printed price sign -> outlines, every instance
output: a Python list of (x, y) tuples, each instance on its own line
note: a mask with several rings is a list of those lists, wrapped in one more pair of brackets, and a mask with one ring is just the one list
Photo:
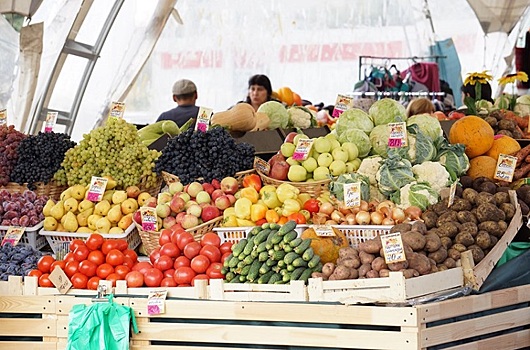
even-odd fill
[(360, 181), (355, 183), (347, 183), (343, 185), (344, 197), (345, 207), (348, 208), (352, 208), (361, 204), (361, 185)]
[(517, 157), (512, 156), (500, 153), (499, 155), (495, 172), (494, 179), (508, 182), (512, 182), (513, 177), (515, 170), (517, 159)]
[(46, 118), (44, 131), (47, 133), (48, 133), (52, 132), (56, 124), (58, 116), (58, 112), (48, 112)]
[(2, 125), (6, 125), (7, 123), (7, 110), (5, 109), (1, 109), (0, 112), (0, 126)]
[(142, 226), (142, 229), (146, 231), (157, 231), (157, 218), (156, 209), (151, 207), (141, 207), (140, 210)]
[(13, 246), (16, 246), (21, 238), (25, 230), (25, 227), (16, 227), (10, 226), (7, 231), (1, 243), (1, 246), (3, 246), (7, 243), (9, 243)]
[(205, 107), (199, 107), (199, 111), (197, 116), (197, 120), (195, 126), (195, 130), (198, 130), (204, 132), (208, 131), (208, 130), (210, 126), (211, 118), (213, 113), (213, 109)]
[(297, 142), (296, 148), (293, 154), (293, 159), (298, 161), (302, 161), (307, 159), (312, 147), (314, 140), (312, 139), (299, 139), (298, 144)]
[(112, 102), (109, 112), (109, 117), (118, 118), (123, 118), (125, 109), (125, 103), (121, 102)]
[(254, 169), (255, 169), (259, 172), (265, 175), (269, 175), (270, 171), (270, 164), (266, 161), (258, 157), (255, 157), (254, 162)]
[(101, 177), (92, 176), (91, 181), (89, 189), (87, 193), (87, 200), (95, 202), (97, 202), (101, 201), (107, 185), (108, 179)]
[(340, 116), (343, 112), (349, 109), (353, 108), (353, 104), (354, 102), (352, 97), (347, 96), (339, 94), (338, 94), (332, 115), (332, 117), (336, 118)]
[(450, 190), (450, 192), (448, 200), (448, 208), (451, 207), (454, 202), (455, 196), (456, 195), (457, 181), (456, 181), (451, 185)]
[(335, 236), (335, 234), (332, 227), (329, 225), (312, 225), (311, 228), (315, 231), (316, 235), (322, 237), (326, 237)]
[(148, 298), (147, 309), (149, 315), (153, 315), (166, 313), (165, 312), (165, 302), (167, 295), (167, 291), (165, 290), (161, 290), (163, 291), (150, 291)]
[(396, 123), (388, 123), (389, 130), (389, 134), (388, 145), (390, 148), (398, 148), (407, 146), (407, 137), (406, 122), (398, 122)]
[(62, 269), (58, 266), (56, 266), (49, 276), (49, 279), (58, 290), (61, 294), (66, 294), (68, 291), (72, 286), (72, 284), (68, 277)]
[(382, 242), (382, 246), (384, 251), (384, 256), (386, 264), (405, 261), (406, 259), (400, 232), (396, 232), (391, 234), (381, 235), (380, 237)]

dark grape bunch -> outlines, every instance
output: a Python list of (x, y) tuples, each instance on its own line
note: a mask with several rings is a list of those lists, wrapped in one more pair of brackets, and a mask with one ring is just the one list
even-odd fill
[(75, 146), (75, 142), (70, 140), (70, 136), (66, 134), (50, 132), (48, 133), (40, 132), (36, 135), (32, 135), (21, 141), (18, 150), (19, 157), (17, 162), (11, 173), (10, 180), (21, 184), (28, 183), (28, 188), (33, 189), (34, 183), (41, 182), (48, 183), (53, 177), (55, 173), (60, 167), (67, 150)]
[(19, 144), (26, 136), (26, 135), (16, 130), (13, 125), (8, 126), (3, 124), (0, 128), (0, 186), (5, 186), (10, 180), (11, 173), (17, 161), (19, 153), (17, 151)]
[(205, 132), (196, 132), (191, 129), (169, 140), (160, 157), (155, 163), (155, 170), (158, 174), (164, 171), (177, 176), (184, 185), (199, 179), (210, 183), (214, 178), (219, 180), (228, 176), (234, 176), (236, 172), (247, 170), (253, 167), (255, 149), (253, 145), (246, 143), (236, 143), (227, 130), (220, 127), (215, 127)]
[(9, 276), (25, 276), (32, 270), (37, 268), (37, 264), (42, 254), (29, 246), (20, 243), (13, 247), (10, 243), (6, 243), (4, 246), (0, 247), (0, 280), (7, 281)]

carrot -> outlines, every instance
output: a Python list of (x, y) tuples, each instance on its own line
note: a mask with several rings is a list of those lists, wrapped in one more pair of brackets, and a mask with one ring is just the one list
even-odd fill
[(518, 166), (525, 160), (528, 155), (530, 155), (530, 144), (529, 144), (517, 152), (515, 156), (517, 157), (517, 166)]
[(515, 121), (518, 126), (522, 129), (526, 130), (528, 127), (528, 119), (523, 118), (510, 111), (505, 110), (504, 112), (503, 110), (503, 118)]
[(513, 180), (518, 180), (524, 177), (529, 171), (530, 173), (530, 163), (525, 163), (525, 164), (520, 167), (521, 168), (516, 169), (514, 173)]

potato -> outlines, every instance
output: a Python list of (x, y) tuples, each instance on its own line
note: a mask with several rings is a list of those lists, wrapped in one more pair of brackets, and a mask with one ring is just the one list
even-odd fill
[(437, 265), (435, 264), (431, 264), (431, 269), (429, 273), (435, 273), (439, 271)]
[(450, 209), (457, 212), (462, 211), (468, 211), (472, 209), (472, 204), (466, 199), (459, 198), (455, 198), (453, 203)]
[(473, 179), (470, 176), (464, 175), (460, 177), (460, 182), (465, 190), (467, 188), (472, 188), (473, 183)]
[(430, 234), (425, 235), (426, 239), (426, 243), (424, 247), (424, 249), (428, 251), (429, 252), (434, 252), (438, 250), (442, 245), (441, 238), (437, 235), (432, 233), (428, 233)]
[(499, 209), (500, 209), (504, 212), (506, 217), (505, 220), (509, 221), (515, 214), (516, 210), (514, 205), (510, 203), (502, 203), (499, 205)]
[(311, 277), (312, 278), (322, 278), (323, 280), (327, 280), (326, 279), (323, 274), (324, 273), (318, 272), (314, 271), (316, 272), (312, 272)]
[(509, 187), (505, 186), (501, 186), (497, 188), (497, 192), (507, 192), (507, 193), (511, 190), (513, 190)]
[(372, 269), (378, 271), (378, 272), (382, 269), (388, 269), (388, 267), (383, 257), (377, 257), (372, 261), (371, 265)]
[(491, 182), (492, 180), (486, 177), (481, 176), (483, 177), (478, 177), (473, 180), (472, 188), (476, 190), (477, 191), (479, 191), (479, 187), (485, 182)]
[(424, 222), (420, 221), (417, 221), (412, 224), (412, 230), (420, 232), (425, 235), (428, 229)]
[(357, 269), (353, 268), (350, 269), (350, 274), (348, 279), (357, 279), (359, 277), (359, 273)]
[(518, 202), (521, 208), (521, 211), (522, 215), (528, 215), (530, 211), (530, 209), (528, 205), (523, 201), (520, 199), (518, 199)]
[(401, 232), (401, 233), (411, 231), (412, 229), (412, 225), (409, 223), (401, 223), (395, 225), (390, 229), (390, 233)]
[(449, 210), (447, 206), (447, 200), (443, 200), (432, 206), (431, 207), (431, 208), (436, 214), (441, 215)]
[(478, 192), (472, 188), (467, 188), (463, 190), (462, 198), (468, 200), (471, 205), (476, 204), (476, 197), (478, 196)]
[[(350, 274), (350, 269), (344, 266), (337, 266), (333, 272), (332, 276), (334, 276), (336, 280), (344, 280), (349, 278)], [(331, 277), (330, 275), (330, 279), (332, 279)]]
[(495, 194), (497, 189), (497, 185), (491, 182), (484, 182), (479, 186), (478, 190), (479, 194), (481, 192), (486, 192), (491, 194)]
[(483, 250), (477, 245), (472, 245), (468, 247), (471, 251), (473, 256), (474, 263), (477, 264), (485, 257), (485, 254)]
[(339, 250), (339, 258), (346, 259), (352, 259), (353, 257), (357, 257), (359, 256), (359, 252), (357, 248), (354, 248), (350, 246), (346, 247), (344, 247)]
[(438, 264), (437, 267), (438, 271), (443, 271), (448, 270), (448, 267), (446, 265), (442, 264)]
[(457, 235), (455, 238), (455, 242), (463, 245), (467, 247), (475, 243), (475, 241), (473, 237), (469, 232), (465, 231), (457, 234)]
[(444, 248), (449, 249), (452, 245), (453, 243), (451, 238), (447, 237), (441, 237), (440, 239), (443, 247), (446, 247)]
[(497, 237), (501, 237), (505, 231), (502, 230), (502, 229), (496, 221), (483, 221), (485, 222), (481, 222), (478, 226), (479, 231), (487, 231), (488, 233), (493, 235)]
[(379, 271), (379, 277), (389, 277), (390, 270), (387, 269), (383, 269)]
[(402, 271), (403, 274), (406, 279), (419, 276), (420, 275), (418, 271), (414, 269), (409, 269), (411, 268), (403, 270)]
[(456, 243), (450, 248), (455, 249), (460, 252), (463, 252), (467, 250), (468, 249), (465, 245), (457, 243)]
[(438, 228), (442, 227), (445, 223), (452, 222), (456, 222), (458, 221), (458, 217), (457, 213), (459, 212), (452, 210), (450, 210), (445, 212), (441, 215), (438, 218), (436, 225)]
[(490, 248), (494, 247), (497, 242), (498, 242), (498, 238), (490, 234), (490, 239), (491, 243), (489, 247)]
[(379, 278), (379, 274), (378, 271), (372, 270), (371, 270), (366, 273), (366, 278)]
[(498, 207), (499, 206), (504, 203), (510, 203), (510, 197), (508, 192), (502, 192), (496, 191), (498, 192), (494, 194), (495, 203)]
[(499, 229), (503, 231), (503, 232), (507, 232), (506, 231), (508, 227), (508, 224), (504, 221), (500, 220), (502, 221), (498, 221), (497, 224), (499, 225)]
[(517, 129), (517, 125), (516, 122), (510, 119), (502, 119), (498, 121), (498, 127), (500, 130), (504, 130), (513, 131)]
[(474, 237), (476, 236), (478, 232), (478, 228), (476, 224), (477, 223), (470, 222), (466, 222), (468, 223), (463, 223), (460, 228), (460, 232), (466, 231), (468, 232)]
[(470, 211), (466, 210), (462, 210), (457, 213), (457, 218), (459, 222), (463, 224), (468, 222), (477, 223), (477, 219)]
[(449, 249), (448, 250), (448, 259), (450, 258), (456, 261), (460, 259), (461, 255), (461, 252), (455, 249), (451, 248)]
[(479, 232), (475, 238), (476, 244), (482, 249), (487, 249), (490, 247), (491, 243), (490, 234), (486, 231), (479, 231)]
[(376, 237), (366, 241), (362, 242), (359, 243), (358, 247), (361, 252), (363, 251), (367, 253), (373, 254), (377, 254), (382, 247), (381, 238), (378, 236)]
[(445, 261), (448, 255), (447, 249), (443, 247), (440, 248), (440, 249), (434, 252), (429, 253), (428, 256), (430, 258), (434, 260), (436, 264), (443, 263), (441, 262)]
[(407, 232), (401, 234), (403, 235), (401, 235), (403, 243), (409, 245), (414, 251), (418, 251), (423, 249), (426, 243), (426, 239), (424, 235), (417, 231), (409, 231)]
[(487, 203), (481, 202), (481, 204), (477, 207), (477, 211), (476, 215), (479, 222), (490, 221), (496, 221), (505, 220), (506, 216), (504, 212), (491, 203)]
[(441, 237), (448, 237), (453, 238), (457, 235), (460, 230), (459, 231), (459, 226), (454, 222), (448, 222), (443, 225), (443, 226), (439, 228), (439, 233), (437, 234)]
[(365, 277), (367, 272), (371, 270), (372, 270), (371, 265), (372, 264), (366, 263), (361, 265), (358, 270), (359, 277)]
[(363, 264), (371, 264), (374, 259), (375, 259), (375, 255), (373, 254), (368, 253), (364, 251), (360, 251), (359, 256), (362, 265)]
[(421, 216), (421, 218), (424, 222), (427, 228), (430, 229), (434, 227), (436, 227), (436, 222), (438, 218), (438, 216), (434, 211), (428, 210), (424, 212), (423, 212)]
[(443, 263), (443, 265), (450, 269), (451, 268), (455, 268), (456, 266), (456, 262), (453, 258), (449, 257), (447, 257)]
[(524, 184), (516, 190), (517, 197), (520, 201), (521, 200), (526, 203), (530, 203), (530, 185)]
[(392, 271), (398, 271), (409, 268), (408, 267), (408, 261), (404, 260), (406, 261), (397, 262), (388, 264), (388, 269)]
[[(405, 255), (410, 254), (414, 251), (413, 250), (408, 244), (403, 244), (403, 248)], [(382, 254), (380, 255), (384, 257), (384, 254)]]
[(327, 263), (322, 266), (322, 272), (325, 278), (329, 278), (333, 273), (335, 269), (335, 264), (330, 262)]
[(350, 259), (344, 259), (341, 264), (342, 265), (347, 267), (350, 268), (356, 269), (360, 267), (361, 266), (361, 262), (359, 257), (354, 257)]
[(424, 255), (416, 253), (414, 253), (407, 257), (409, 264), (410, 269), (411, 268), (417, 270), (420, 275), (423, 275), (431, 272), (431, 266), (430, 261), (428, 257)]

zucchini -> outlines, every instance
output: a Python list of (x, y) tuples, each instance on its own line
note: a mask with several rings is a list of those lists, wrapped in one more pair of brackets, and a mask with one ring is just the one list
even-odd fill
[(296, 259), (292, 262), (292, 264), (293, 266), (298, 267), (307, 266), (307, 262), (303, 260), (304, 259), (300, 257)]
[(315, 254), (314, 254), (310, 261), (309, 259), (308, 266), (310, 268), (315, 268), (320, 262), (320, 256)]
[(274, 273), (270, 278), (267, 283), (272, 284), (276, 283), (277, 281), (281, 281), (282, 277), (279, 273)]
[(296, 247), (294, 248), (294, 252), (301, 255), (305, 252), (306, 249), (310, 247), (311, 243), (311, 240), (309, 239), (304, 239), (302, 243)]
[(309, 261), (313, 258), (314, 254), (314, 252), (312, 248), (310, 247), (306, 249), (303, 254), (302, 257), (304, 261)]
[(284, 258), (285, 263), (290, 264), (296, 259), (300, 257), (297, 253), (293, 252), (290, 252), (286, 254)]
[(246, 238), (243, 238), (236, 244), (232, 246), (232, 252), (234, 256), (239, 256), (243, 251), (248, 241)]
[(278, 231), (278, 232), (282, 237), (290, 231), (294, 230), (296, 227), (296, 222), (293, 220), (288, 221), (282, 225)]
[(303, 242), (303, 239), (300, 237), (299, 237), (289, 242), (289, 246), (293, 248), (297, 247), (299, 245)]
[(298, 234), (295, 231), (291, 231), (289, 232), (283, 236), (283, 242), (287, 244), (288, 243), (297, 238)]
[(274, 274), (274, 271), (269, 271), (267, 272), (258, 278), (257, 283), (260, 284), (267, 284), (270, 279)]
[(307, 269), (304, 267), (298, 267), (292, 272), (291, 276), (291, 280), (297, 280), (301, 277), (302, 273)]

